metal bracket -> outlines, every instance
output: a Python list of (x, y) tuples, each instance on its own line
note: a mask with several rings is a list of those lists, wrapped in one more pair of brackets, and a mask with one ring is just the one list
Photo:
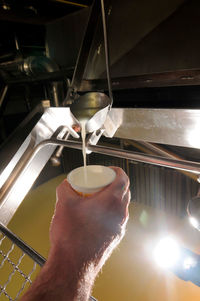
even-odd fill
[[(49, 145), (42, 148), (39, 147), (42, 142), (50, 138), (62, 139), (66, 132), (66, 129), (75, 138), (79, 138), (79, 135), (74, 131), (72, 127), (76, 122), (71, 113), (69, 108), (47, 108), (44, 113), (31, 132), (27, 137), (9, 163), (0, 175), (0, 221), (5, 225), (7, 225), (27, 193), (28, 192), (40, 173), (55, 150), (58, 145)], [(33, 156), (33, 150), (35, 151), (34, 158)], [(39, 155), (37, 154), (40, 149)]]

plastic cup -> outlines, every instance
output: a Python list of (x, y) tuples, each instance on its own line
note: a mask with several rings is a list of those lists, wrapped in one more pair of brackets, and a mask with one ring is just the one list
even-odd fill
[(108, 167), (99, 165), (87, 165), (87, 180), (85, 180), (84, 167), (84, 166), (75, 169), (70, 172), (67, 177), (67, 180), (74, 190), (79, 194), (83, 196), (88, 196), (93, 194), (101, 190), (113, 182), (116, 176), (116, 174), (114, 170)]

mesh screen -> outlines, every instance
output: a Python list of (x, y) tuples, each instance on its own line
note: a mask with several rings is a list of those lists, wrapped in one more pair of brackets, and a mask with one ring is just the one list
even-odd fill
[(8, 239), (4, 234), (0, 232), (0, 301), (8, 300), (12, 301), (17, 300), (22, 296), (25, 291), (31, 284), (33, 280), (36, 276), (40, 269), (39, 265), (36, 263), (27, 255), (19, 248)]

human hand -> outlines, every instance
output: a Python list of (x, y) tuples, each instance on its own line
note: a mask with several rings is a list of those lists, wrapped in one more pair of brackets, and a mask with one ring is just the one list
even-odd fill
[(114, 182), (101, 191), (89, 197), (83, 198), (74, 191), (65, 179), (57, 188), (57, 200), (54, 217), (53, 217), (50, 230), (51, 249), (47, 261), (36, 280), (26, 294), (22, 298), (23, 301), (52, 301), (56, 300), (65, 301), (73, 301), (78, 300), (85, 301), (89, 298), (94, 280), (105, 261), (119, 242), (124, 233), (126, 223), (128, 219), (128, 207), (130, 199), (129, 184), (129, 179), (122, 169), (116, 167), (112, 167), (116, 173), (116, 178)]
[[(55, 210), (55, 214), (52, 221), (50, 233), (50, 237), (52, 248), (64, 248), (67, 253), (73, 253), (74, 256), (80, 259), (84, 262), (89, 262), (95, 259), (97, 264), (101, 257), (105, 252), (108, 247), (110, 247), (108, 253), (113, 249), (123, 236), (125, 227), (128, 217), (128, 207), (130, 199), (129, 184), (129, 180), (123, 169), (116, 167), (112, 167), (116, 173), (116, 178), (113, 183), (101, 191), (96, 193), (91, 196), (83, 198), (74, 191), (65, 179), (57, 188), (57, 202)], [(111, 248), (111, 243), (113, 243)]]

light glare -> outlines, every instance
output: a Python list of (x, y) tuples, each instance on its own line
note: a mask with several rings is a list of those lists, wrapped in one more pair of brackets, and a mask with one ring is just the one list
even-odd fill
[(192, 226), (197, 229), (199, 228), (199, 224), (196, 218), (192, 217), (189, 217), (189, 220)]
[(184, 261), (183, 265), (184, 269), (190, 269), (191, 267), (195, 267), (197, 263), (195, 259), (191, 257), (187, 257)]
[(154, 250), (154, 258), (156, 262), (160, 267), (165, 268), (169, 268), (175, 265), (180, 255), (180, 251), (179, 247), (177, 243), (174, 239), (170, 237), (166, 237), (159, 241)]
[(191, 146), (192, 147), (196, 148), (200, 148), (200, 141), (199, 136), (200, 126), (199, 119), (196, 124), (193, 128), (194, 129), (190, 129), (188, 136), (188, 141)]

